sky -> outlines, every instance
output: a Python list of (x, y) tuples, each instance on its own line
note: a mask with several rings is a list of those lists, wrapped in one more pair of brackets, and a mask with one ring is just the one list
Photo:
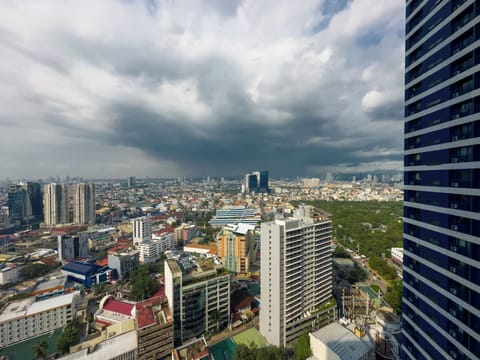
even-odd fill
[(402, 169), (403, 130), (404, 0), (206, 0), (92, 1), (3, 0), (0, 7), (0, 178), (38, 178), (53, 175), (98, 178), (120, 177), (229, 176), (267, 169), (272, 176), (318, 176), (326, 172), (347, 173)]

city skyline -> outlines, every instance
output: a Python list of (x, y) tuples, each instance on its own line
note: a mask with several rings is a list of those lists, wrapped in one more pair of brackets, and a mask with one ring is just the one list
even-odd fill
[[(240, 1), (226, 3), (212, 0), (200, 3), (143, 1), (89, 3), (30, 1), (1, 4), (0, 75), (4, 80), (0, 93), (8, 104), (0, 113), (0, 130), (4, 136), (0, 145), (2, 172), (12, 178), (37, 178), (55, 174), (81, 174), (88, 178), (124, 177), (128, 175), (159, 177), (242, 174), (256, 168), (267, 168), (276, 176), (316, 176), (324, 172), (372, 172), (376, 170), (400, 170), (402, 166), (403, 93), (404, 1), (304, 1), (301, 7), (295, 3)], [(27, 144), (18, 147), (19, 140)]]

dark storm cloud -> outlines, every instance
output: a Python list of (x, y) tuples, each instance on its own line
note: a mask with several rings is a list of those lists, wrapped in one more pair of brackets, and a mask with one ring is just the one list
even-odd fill
[(332, 1), (305, 0), (301, 5), (288, 1), (232, 1), (206, 0), (198, 3), (179, 1), (110, 1), (80, 4), (72, 1), (63, 3), (30, 1), (0, 5), (0, 78), (9, 80), (0, 85), (0, 95), (10, 106), (0, 108), (0, 131), (7, 135), (0, 148), (2, 154), (14, 145), (14, 138), (20, 134), (29, 140), (29, 146), (19, 150), (15, 161), (3, 158), (6, 172), (19, 173), (18, 164), (35, 169), (41, 164), (48, 172), (47, 158), (63, 171), (91, 176), (104, 169), (104, 176), (115, 176), (129, 171), (140, 176), (173, 175), (241, 174), (254, 169), (269, 169), (274, 175), (313, 175), (325, 171), (350, 171), (401, 166), (403, 40), (397, 30), (403, 26), (403, 2), (399, 0), (380, 2), (374, 0)]

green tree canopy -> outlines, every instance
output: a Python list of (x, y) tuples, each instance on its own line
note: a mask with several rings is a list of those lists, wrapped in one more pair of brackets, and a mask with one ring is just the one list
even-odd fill
[(151, 297), (155, 292), (158, 288), (158, 284), (157, 280), (150, 275), (150, 269), (148, 265), (142, 265), (135, 271), (131, 273), (130, 280), (130, 284), (131, 288), (130, 293), (130, 298), (136, 301), (143, 300)]
[(310, 339), (309, 335), (307, 331), (304, 331), (298, 339), (295, 344), (294, 351), (294, 359), (297, 360), (304, 360), (308, 358), (312, 353), (311, 354), (310, 343)]
[(70, 347), (78, 342), (80, 338), (79, 328), (79, 323), (76, 318), (67, 324), (62, 333), (57, 340), (56, 348), (59, 353), (62, 354), (69, 352)]
[(31, 279), (35, 277), (41, 276), (47, 273), (49, 269), (48, 270), (48, 266), (42, 263), (27, 263), (21, 268), (20, 272), (23, 277), (27, 279)]
[(41, 359), (46, 360), (48, 355), (48, 344), (44, 340), (40, 342), (33, 346), (32, 351), (35, 359)]

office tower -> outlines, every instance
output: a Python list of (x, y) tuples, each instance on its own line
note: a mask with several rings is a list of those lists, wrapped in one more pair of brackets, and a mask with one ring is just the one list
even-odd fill
[(134, 246), (144, 241), (149, 241), (152, 237), (151, 218), (150, 215), (138, 218), (132, 220), (133, 234), (133, 240)]
[(262, 223), (261, 228), (261, 296), (260, 331), (270, 344), (277, 346), (285, 346), (290, 345), (306, 330), (310, 331), (330, 323), (335, 317), (335, 305), (331, 306), (326, 305), (332, 297), (332, 257), (331, 250), (332, 230), (330, 216), (310, 206), (300, 206), (294, 217)]
[(245, 183), (243, 187), (245, 193), (253, 192), (262, 193), (269, 193), (269, 175), (268, 171), (256, 171), (251, 174), (245, 174)]
[(255, 261), (256, 256), (254, 247), (255, 243), (255, 226), (242, 223), (235, 225), (227, 225), (223, 227), (217, 238), (217, 255), (222, 261), (226, 269), (235, 273), (245, 273), (249, 271), (250, 264)]
[(78, 236), (58, 235), (58, 257), (59, 261), (70, 260), (81, 258), (86, 258), (89, 256), (88, 243), (88, 238), (84, 236)]
[(44, 185), (44, 195), (43, 199), (44, 205), (44, 222), (46, 226), (53, 226), (58, 224), (62, 224), (69, 223), (68, 200), (68, 188), (66, 184), (60, 184), (53, 183)]
[(127, 183), (129, 184), (127, 184), (129, 188), (132, 188), (136, 186), (136, 178), (132, 176), (133, 177), (129, 177)]
[(96, 215), (95, 198), (95, 183), (81, 183), (74, 185), (73, 198), (73, 223), (81, 225), (90, 224), (95, 224)]
[(26, 191), (27, 198), (29, 203), (28, 207), (29, 213), (28, 215), (32, 217), (32, 219), (40, 222), (43, 221), (43, 199), (42, 195), (41, 184), (36, 182), (27, 182), (22, 185)]
[(165, 291), (173, 318), (174, 324), (174, 344), (178, 345), (206, 333), (211, 333), (226, 327), (230, 318), (230, 274), (222, 267), (217, 267), (212, 258), (196, 257), (192, 255), (182, 254), (178, 259), (172, 258), (165, 261)]
[(480, 288), (479, 284), (480, 266), (480, 137), (480, 72), (479, 22), (480, 2), (472, 0), (453, 0), (449, 1), (407, 1), (406, 18), (405, 118), (404, 189), (404, 230), (402, 334), (402, 356), (407, 359), (478, 359), (480, 352)]
[(25, 189), (21, 185), (17, 184), (11, 184), (8, 189), (8, 195), (7, 202), (9, 213), (9, 218), (11, 222), (19, 221), (23, 221), (28, 211), (28, 207), (27, 196)]

